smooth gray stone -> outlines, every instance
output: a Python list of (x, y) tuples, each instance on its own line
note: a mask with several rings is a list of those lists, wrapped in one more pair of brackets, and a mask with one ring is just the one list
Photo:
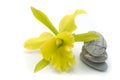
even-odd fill
[[(89, 42), (85, 42), (84, 45), (85, 49), (92, 55), (95, 56), (99, 56), (105, 52), (107, 47), (107, 44), (104, 38), (100, 33), (96, 32), (94, 33), (96, 33), (101, 36), (99, 37), (101, 38), (94, 40), (93, 40)], [(90, 31), (93, 32), (95, 31)]]
[(84, 47), (82, 49), (82, 53), (84, 57), (85, 58), (89, 61), (96, 63), (101, 63), (105, 62), (106, 58), (107, 60), (107, 55), (106, 51), (102, 54), (101, 55), (96, 57), (91, 55), (91, 53), (90, 55)]
[(84, 58), (83, 54), (81, 52), (80, 58), (82, 61), (82, 62), (86, 64), (90, 67), (99, 71), (106, 71), (108, 67), (107, 63), (106, 62), (100, 63), (95, 63), (91, 62)]

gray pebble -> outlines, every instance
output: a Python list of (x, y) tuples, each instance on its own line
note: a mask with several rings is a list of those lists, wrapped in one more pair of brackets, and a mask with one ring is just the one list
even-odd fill
[[(99, 56), (104, 53), (107, 47), (107, 46), (106, 42), (104, 38), (100, 33), (96, 32), (94, 33), (96, 33), (100, 35), (100, 38), (95, 40), (93, 40), (89, 42), (85, 42), (84, 45), (85, 48), (89, 53), (90, 54), (94, 56)], [(93, 32), (95, 31), (91, 31)]]
[(83, 62), (92, 68), (100, 71), (106, 71), (108, 67), (108, 66), (105, 62), (101, 63), (94, 63), (90, 61), (88, 61), (88, 60), (84, 58), (83, 53), (81, 53), (80, 58)]
[(105, 62), (106, 58), (107, 60), (107, 55), (106, 51), (102, 54), (99, 56), (95, 57), (88, 53), (86, 49), (83, 47), (82, 52), (82, 53), (84, 57), (85, 58), (90, 61), (96, 63), (100, 63)]

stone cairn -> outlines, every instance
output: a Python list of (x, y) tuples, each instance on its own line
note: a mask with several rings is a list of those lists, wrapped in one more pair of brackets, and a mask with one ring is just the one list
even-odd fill
[(107, 46), (106, 42), (104, 38), (100, 33), (93, 31), (91, 32), (94, 32), (100, 36), (100, 38), (95, 40), (93, 40), (89, 42), (85, 42), (82, 48), (82, 51), (80, 55), (80, 59), (86, 64), (92, 68), (100, 71), (106, 71), (108, 67), (106, 62), (104, 61), (107, 59), (107, 55), (106, 50)]

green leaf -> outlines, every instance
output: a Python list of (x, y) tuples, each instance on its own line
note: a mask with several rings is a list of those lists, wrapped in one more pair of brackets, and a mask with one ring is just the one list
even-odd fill
[(54, 34), (58, 34), (58, 32), (54, 26), (53, 25), (48, 18), (42, 11), (38, 10), (33, 7), (31, 7), (31, 9), (33, 13), (33, 14), (35, 17), (37, 19), (49, 28)]
[(47, 66), (49, 63), (47, 60), (43, 59), (41, 60), (37, 63), (35, 67), (34, 72), (37, 72)]
[(60, 22), (59, 27), (59, 31), (62, 32), (67, 31), (68, 32), (72, 32), (77, 28), (75, 24), (75, 20), (74, 22), (75, 17), (79, 14), (83, 14), (87, 13), (83, 10), (76, 10), (74, 14), (64, 16)]
[(99, 35), (93, 32), (90, 32), (81, 34), (76, 34), (74, 35), (75, 41), (76, 42), (88, 42), (92, 40), (98, 39), (99, 37)]

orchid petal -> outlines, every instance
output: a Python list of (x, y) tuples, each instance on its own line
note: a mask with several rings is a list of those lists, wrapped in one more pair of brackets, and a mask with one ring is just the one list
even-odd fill
[(60, 22), (59, 27), (59, 31), (62, 32), (67, 31), (68, 32), (72, 32), (77, 28), (74, 20), (77, 15), (79, 14), (83, 14), (87, 13), (83, 10), (76, 10), (74, 14), (64, 16)]
[(47, 32), (45, 32), (41, 34), (40, 37), (28, 39), (29, 40), (25, 41), (24, 46), (24, 48), (31, 50), (40, 49), (41, 46), (47, 41), (53, 37), (53, 35)]

